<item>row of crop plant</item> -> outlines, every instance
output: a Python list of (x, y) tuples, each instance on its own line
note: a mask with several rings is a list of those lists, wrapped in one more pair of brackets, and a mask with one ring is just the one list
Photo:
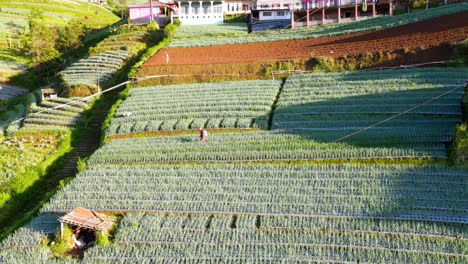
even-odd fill
[[(140, 138), (117, 139), (109, 142), (90, 159), (89, 163), (128, 163), (149, 162), (218, 161), (269, 161), (292, 160), (329, 160), (352, 159), (383, 159), (414, 158), (446, 158), (446, 151), (443, 143), (419, 143), (419, 138), (414, 138), (412, 143), (407, 141), (402, 143), (395, 139), (386, 146), (366, 146), (343, 143), (324, 142), (310, 138), (303, 134), (278, 131), (254, 131), (238, 133), (234, 132), (210, 134), (208, 138), (209, 144), (199, 144), (198, 134), (178, 136), (167, 136)], [(434, 133), (429, 136), (434, 137)]]
[[(401, 166), (326, 166), (298, 165), (294, 166), (270, 165), (218, 164), (199, 166), (188, 165), (182, 166), (149, 166), (142, 163), (135, 166), (126, 165), (118, 166), (95, 166), (80, 175), (60, 192), (43, 209), (48, 212), (65, 212), (79, 206), (105, 211), (188, 212), (197, 213), (206, 212), (242, 214), (243, 213), (263, 215), (348, 216), (371, 218), (423, 220), (467, 223), (464, 216), (467, 212), (465, 193), (464, 170), (433, 167)], [(100, 185), (94, 184), (99, 179)]]
[(147, 132), (161, 130), (178, 130), (195, 129), (200, 127), (217, 128), (249, 128), (253, 126), (266, 129), (272, 105), (280, 88), (280, 81), (244, 81), (242, 82), (235, 82), (165, 86), (148, 87), (130, 90), (130, 97), (124, 101), (117, 111), (111, 126), (107, 131), (107, 135), (124, 134), (134, 132)]
[(69, 96), (82, 96), (96, 93), (102, 87), (108, 84), (131, 60), (138, 56), (141, 52), (147, 48), (147, 44), (150, 40), (158, 32), (149, 30), (145, 27), (141, 26), (134, 26), (122, 25), (116, 29), (116, 33), (100, 42), (94, 47), (90, 49), (89, 54), (90, 56), (82, 59), (74, 63), (59, 73), (59, 83)]
[(276, 106), (272, 121), (272, 129), (284, 130), (302, 134), (311, 139), (327, 142), (331, 142), (346, 137), (345, 142), (356, 144), (388, 144), (394, 142), (407, 143), (416, 142), (425, 143), (449, 142), (453, 136), (454, 128), (461, 120), (461, 114), (460, 101), (463, 94), (463, 79), (468, 72), (463, 68), (450, 70), (433, 68), (428, 70), (394, 71), (387, 72), (357, 73), (316, 74), (290, 77), (286, 81)]
[[(346, 261), (363, 260), (372, 262), (387, 261), (424, 261), (424, 263), (436, 263), (463, 262), (466, 257), (463, 250), (466, 243), (466, 232), (461, 224), (443, 224), (420, 221), (375, 220), (319, 217), (315, 218), (243, 215), (191, 214), (161, 214), (127, 213), (121, 221), (115, 235), (115, 243), (107, 246), (96, 246), (84, 252), (84, 259), (64, 259), (59, 263), (114, 263), (119, 261), (144, 263), (191, 262), (213, 261), (217, 260), (241, 262), (252, 261), (256, 262), (275, 261), (279, 259), (286, 261)], [(38, 217), (25, 227), (19, 230), (8, 240), (3, 242), (0, 258), (7, 263), (17, 263), (18, 259), (24, 260), (33, 259), (49, 263), (54, 261), (51, 252), (46, 246), (38, 247), (39, 243), (46, 243), (48, 234), (53, 234), (58, 222), (52, 218), (59, 216), (45, 214)], [(439, 232), (453, 232), (453, 236), (439, 236)], [(390, 231), (404, 229), (398, 233), (387, 231), (381, 227), (390, 227)], [(296, 223), (305, 224), (297, 228)], [(292, 225), (284, 226), (285, 222)]]

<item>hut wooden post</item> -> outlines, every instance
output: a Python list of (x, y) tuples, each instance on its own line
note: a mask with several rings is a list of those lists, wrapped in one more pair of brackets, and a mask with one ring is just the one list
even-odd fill
[(307, 9), (306, 12), (306, 24), (308, 28), (310, 25), (309, 9)]
[(392, 16), (393, 16), (393, 6), (392, 1), (389, 1), (389, 15)]
[(60, 222), (60, 227), (61, 235), (61, 239), (63, 239), (64, 233), (64, 226), (63, 222)]

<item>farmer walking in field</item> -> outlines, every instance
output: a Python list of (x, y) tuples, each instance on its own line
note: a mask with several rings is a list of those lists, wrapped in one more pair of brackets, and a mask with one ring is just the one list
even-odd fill
[(202, 143), (205, 143), (207, 138), (207, 131), (202, 128), (199, 128), (200, 135), (200, 139)]

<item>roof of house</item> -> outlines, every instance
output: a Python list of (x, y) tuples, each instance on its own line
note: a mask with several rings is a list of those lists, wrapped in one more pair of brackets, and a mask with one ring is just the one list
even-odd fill
[(94, 211), (79, 207), (78, 207), (64, 216), (59, 218), (59, 222), (65, 223), (94, 230), (104, 230), (110, 227), (114, 222), (108, 219), (103, 215), (99, 214)]
[(57, 90), (54, 88), (45, 88), (40, 90), (42, 91), (40, 92), (45, 93), (57, 93)]
[[(164, 6), (170, 4), (174, 4), (174, 1), (170, 0), (162, 0), (158, 1), (152, 1), (153, 8), (154, 7)], [(149, 8), (150, 6), (149, 1), (146, 1), (141, 3), (128, 6), (128, 8)]]

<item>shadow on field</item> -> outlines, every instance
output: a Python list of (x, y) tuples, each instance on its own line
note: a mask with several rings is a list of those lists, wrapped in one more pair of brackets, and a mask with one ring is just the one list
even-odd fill
[[(270, 120), (271, 129), (273, 133), (297, 135), (302, 138), (323, 143), (341, 143), (364, 148), (375, 147), (385, 147), (399, 149), (420, 150), (420, 146), (433, 146), (440, 149), (439, 153), (445, 157), (444, 146), (449, 145), (457, 123), (461, 122), (461, 109), (460, 102), (463, 91), (462, 87), (417, 88), (423, 84), (414, 82), (407, 84), (415, 88), (409, 90), (351, 96), (359, 87), (355, 83), (347, 88), (345, 81), (355, 80), (351, 74), (344, 78), (338, 78), (343, 87), (325, 87), (307, 91), (307, 85), (302, 89), (289, 92), (287, 87), (285, 87)], [(362, 209), (362, 214), (369, 216), (385, 216), (417, 220), (467, 222), (466, 215), (468, 209), (464, 203), (463, 174), (460, 170), (454, 174), (445, 167), (429, 172), (404, 169), (394, 176), (390, 170), (377, 177), (378, 183), (370, 187), (370, 196), (365, 185), (354, 190), (349, 198), (365, 205)], [(316, 102), (299, 104), (301, 99), (305, 101), (315, 98)], [(351, 181), (358, 181), (367, 176), (363, 174), (357, 179), (350, 178)], [(415, 159), (407, 160), (403, 163), (420, 163)], [(435, 101), (429, 101), (437, 96)]]

